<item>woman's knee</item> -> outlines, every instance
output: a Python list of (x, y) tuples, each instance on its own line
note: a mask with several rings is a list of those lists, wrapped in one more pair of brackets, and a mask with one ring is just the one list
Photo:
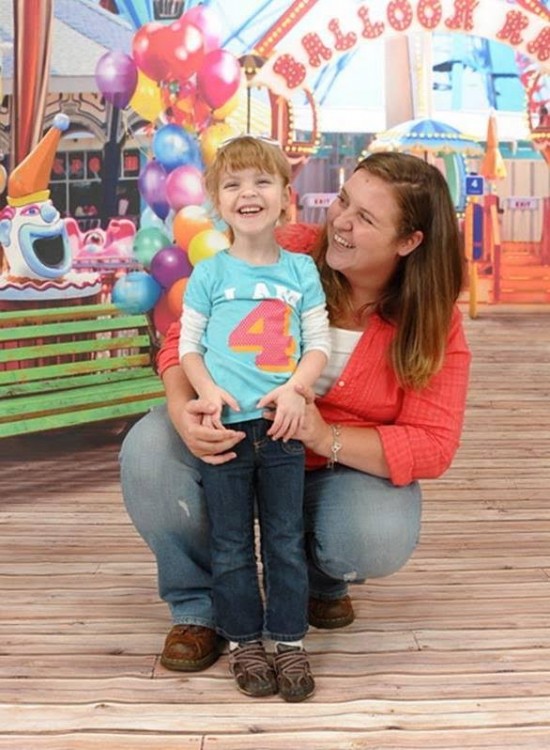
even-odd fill
[(310, 545), (310, 554), (317, 567), (331, 578), (352, 583), (372, 578), (384, 577), (397, 571), (407, 562), (417, 545), (419, 536), (421, 511), (421, 495), (418, 484), (403, 488), (395, 488), (388, 482), (357, 472), (351, 472), (342, 476), (342, 482), (333, 482), (330, 494), (318, 499), (318, 510)]

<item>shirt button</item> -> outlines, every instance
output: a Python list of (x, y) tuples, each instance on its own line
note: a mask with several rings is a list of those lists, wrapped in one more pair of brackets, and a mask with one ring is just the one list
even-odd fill
[(343, 387), (345, 385), (345, 381), (341, 380), (337, 382), (339, 387)]

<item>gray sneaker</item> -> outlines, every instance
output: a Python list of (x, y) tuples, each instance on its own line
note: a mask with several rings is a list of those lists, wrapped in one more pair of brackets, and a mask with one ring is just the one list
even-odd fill
[(312, 695), (315, 689), (315, 683), (311, 672), (307, 654), (303, 648), (288, 646), (279, 644), (273, 660), (273, 664), (276, 675), (279, 692), (285, 701), (292, 702), (302, 701)]
[(241, 644), (229, 653), (229, 660), (230, 672), (234, 676), (238, 689), (246, 695), (254, 697), (264, 697), (277, 693), (277, 682), (275, 674), (268, 660), (263, 644), (257, 641)]

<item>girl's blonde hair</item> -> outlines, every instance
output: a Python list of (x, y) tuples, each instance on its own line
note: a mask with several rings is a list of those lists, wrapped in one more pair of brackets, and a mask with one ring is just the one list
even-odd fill
[[(364, 170), (391, 186), (399, 210), (400, 220), (395, 228), (397, 239), (406, 239), (417, 231), (423, 232), (422, 242), (408, 255), (399, 259), (396, 269), (376, 303), (375, 310), (380, 316), (396, 324), (396, 334), (393, 340), (390, 353), (392, 365), (401, 384), (406, 387), (418, 389), (426, 386), (433, 375), (440, 369), (443, 359), (454, 307), (464, 282), (465, 260), (454, 207), (446, 181), (437, 168), (414, 156), (392, 152), (374, 153), (360, 162), (355, 171)], [(346, 278), (339, 272), (329, 268), (326, 262), (327, 239), (325, 231), (314, 254), (320, 269), (331, 319), (336, 320), (340, 314), (351, 310), (351, 290)]]

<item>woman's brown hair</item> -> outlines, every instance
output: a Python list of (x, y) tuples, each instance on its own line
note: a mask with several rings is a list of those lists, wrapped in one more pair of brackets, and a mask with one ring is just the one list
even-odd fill
[[(409, 255), (400, 258), (395, 271), (376, 303), (375, 310), (380, 316), (396, 324), (396, 332), (390, 352), (392, 364), (400, 383), (405, 387), (422, 388), (439, 369), (443, 359), (454, 307), (463, 285), (464, 269), (464, 258), (455, 211), (446, 181), (437, 168), (411, 155), (392, 152), (379, 152), (360, 161), (355, 170), (364, 170), (391, 186), (399, 209), (400, 221), (396, 229), (397, 239), (406, 239), (417, 231), (422, 232), (423, 240)], [(327, 296), (327, 302), (332, 319), (350, 308), (350, 286), (342, 274), (328, 267), (325, 261), (327, 243), (325, 233), (315, 254)]]

